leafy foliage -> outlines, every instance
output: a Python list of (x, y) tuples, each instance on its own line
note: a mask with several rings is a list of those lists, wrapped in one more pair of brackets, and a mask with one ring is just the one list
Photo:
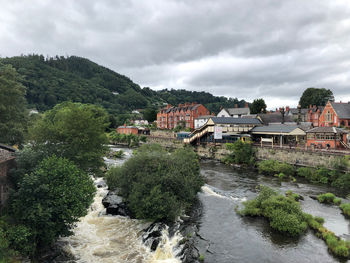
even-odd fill
[(231, 151), (232, 152), (225, 161), (229, 163), (232, 162), (238, 164), (245, 164), (250, 165), (254, 163), (255, 159), (255, 153), (253, 148), (251, 144), (237, 140), (236, 142), (232, 143), (227, 143), (226, 145), (226, 149)]
[(310, 87), (312, 88), (307, 88), (303, 93), (300, 99), (299, 104), (300, 104), (302, 108), (308, 108), (309, 106), (310, 105), (325, 106), (328, 100), (334, 100), (333, 92), (331, 90), (323, 88), (314, 88)]
[(20, 144), (23, 142), (27, 119), (26, 104), (25, 97), (26, 89), (21, 83), (22, 78), (11, 65), (2, 65), (0, 61), (0, 142), (10, 144)]
[(261, 99), (255, 99), (251, 105), (250, 106), (250, 110), (251, 114), (267, 113), (266, 112), (266, 107), (267, 107), (265, 102), (264, 99), (260, 98)]
[(80, 170), (69, 160), (53, 156), (43, 160), (35, 170), (29, 175), (24, 176), (19, 183), (19, 189), (11, 196), (10, 203), (10, 213), (17, 224), (11, 230), (9, 234), (9, 239), (15, 249), (20, 251), (22, 254), (33, 255), (39, 247), (43, 247), (49, 245), (60, 236), (66, 236), (71, 234), (71, 229), (78, 220), (87, 213), (87, 209), (92, 202), (95, 190), (92, 180), (88, 175)]
[[(207, 92), (201, 92), (182, 90), (168, 90), (154, 91), (147, 87), (141, 89), (139, 85), (135, 84), (132, 80), (111, 70), (97, 64), (87, 59), (75, 56), (66, 57), (58, 56), (47, 58), (41, 55), (30, 55), (24, 56), (0, 59), (0, 63), (11, 64), (23, 77), (22, 84), (28, 88), (26, 97), (30, 107), (36, 108), (40, 111), (45, 111), (50, 109), (56, 105), (65, 101), (69, 101), (95, 104), (104, 107), (110, 114), (118, 114), (118, 118), (120, 118), (119, 114), (125, 114), (125, 117), (133, 109), (157, 108), (161, 106), (165, 103), (169, 103), (175, 105), (186, 102), (195, 102), (203, 104), (212, 112), (219, 112), (221, 107), (231, 107), (235, 104), (243, 108), (246, 102), (235, 98), (217, 97)], [(154, 112), (148, 116), (146, 111), (146, 117), (149, 121), (154, 118)], [(118, 125), (123, 124), (126, 120), (117, 120)]]
[(341, 203), (341, 199), (337, 198), (336, 197), (333, 193), (324, 193), (326, 194), (321, 194), (317, 196), (318, 201), (321, 203), (325, 203), (330, 204), (334, 203), (335, 205), (339, 205)]
[(105, 134), (105, 129), (108, 125), (107, 120), (108, 120), (106, 112), (101, 108), (94, 105), (90, 105), (68, 102), (56, 105), (52, 110), (45, 112), (43, 118), (38, 120), (30, 130), (30, 137), (33, 141), (35, 150), (47, 152), (51, 155), (53, 154), (70, 159), (76, 163), (83, 170), (91, 172), (98, 172), (100, 167), (103, 166), (103, 156), (106, 150), (105, 144), (107, 143), (107, 138)]
[(350, 203), (343, 203), (345, 204), (341, 204), (340, 207), (342, 211), (346, 216), (350, 217)]
[(295, 172), (295, 170), (293, 166), (289, 164), (285, 163), (283, 163), (273, 160), (263, 160), (258, 163), (258, 169), (260, 173), (271, 175), (282, 173), (287, 176), (293, 176)]
[(107, 175), (107, 184), (112, 189), (118, 188), (120, 194), (127, 203), (136, 218), (156, 220), (165, 220), (172, 221), (180, 214), (181, 210), (186, 208), (192, 203), (203, 184), (203, 180), (199, 172), (199, 163), (196, 155), (191, 149), (179, 149), (173, 153), (168, 153), (156, 145), (146, 145), (141, 147), (134, 156), (127, 161), (120, 167), (112, 168)]
[(261, 190), (257, 198), (243, 203), (245, 208), (238, 213), (243, 215), (258, 216), (262, 216), (266, 217), (269, 221), (272, 228), (292, 236), (297, 236), (305, 232), (307, 228), (307, 222), (298, 202), (291, 198), (286, 197), (279, 194), (270, 188), (265, 186), (261, 186)]

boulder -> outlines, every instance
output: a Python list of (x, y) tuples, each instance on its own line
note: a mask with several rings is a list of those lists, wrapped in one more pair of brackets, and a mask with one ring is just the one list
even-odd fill
[(106, 213), (111, 215), (130, 216), (131, 218), (131, 214), (126, 204), (121, 197), (117, 195), (117, 192), (113, 191), (111, 191), (103, 198), (102, 203), (106, 209)]
[(162, 232), (166, 227), (167, 226), (163, 223), (152, 223), (150, 226), (143, 230), (144, 232), (144, 234), (142, 236), (142, 240), (145, 245), (149, 247), (153, 251), (155, 251), (157, 248), (162, 239)]

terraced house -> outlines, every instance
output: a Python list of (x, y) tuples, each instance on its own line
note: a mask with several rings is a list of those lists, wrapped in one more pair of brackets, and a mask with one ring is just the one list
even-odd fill
[(181, 125), (186, 128), (194, 129), (194, 120), (198, 117), (205, 115), (209, 115), (209, 111), (202, 104), (198, 104), (194, 102), (190, 103), (180, 104), (176, 107), (169, 104), (168, 103), (167, 107), (160, 110), (157, 115), (157, 127), (161, 129), (172, 129), (179, 125)]

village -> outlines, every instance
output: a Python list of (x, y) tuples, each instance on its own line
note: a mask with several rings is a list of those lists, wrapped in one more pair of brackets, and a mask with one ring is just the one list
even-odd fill
[[(218, 114), (210, 113), (208, 109), (203, 105), (194, 102), (181, 104), (177, 106), (168, 105), (160, 110), (157, 114), (156, 124), (157, 130), (146, 128), (141, 125), (127, 126), (121, 126), (117, 128), (117, 133), (127, 134), (131, 133), (174, 138), (181, 140), (186, 144), (196, 145), (207, 144), (222, 144), (232, 142), (239, 140), (263, 147), (275, 147), (292, 149), (297, 148), (311, 151), (348, 152), (350, 148), (349, 140), (350, 118), (350, 103), (328, 101), (325, 106), (311, 105), (307, 108), (296, 107), (298, 108), (282, 107), (265, 113), (251, 114), (248, 104), (240, 108), (236, 105), (232, 108), (222, 108)], [(136, 124), (145, 123), (139, 121)], [(168, 131), (174, 131), (172, 134)]]

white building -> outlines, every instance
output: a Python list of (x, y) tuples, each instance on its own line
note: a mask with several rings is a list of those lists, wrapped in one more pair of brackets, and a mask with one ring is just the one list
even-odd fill
[(212, 117), (214, 116), (210, 115), (202, 115), (204, 116), (197, 117), (194, 121), (194, 128), (196, 129), (201, 127)]
[(242, 108), (223, 108), (217, 115), (217, 117), (228, 117), (241, 118), (239, 117), (250, 115), (250, 111), (249, 107), (246, 107)]

